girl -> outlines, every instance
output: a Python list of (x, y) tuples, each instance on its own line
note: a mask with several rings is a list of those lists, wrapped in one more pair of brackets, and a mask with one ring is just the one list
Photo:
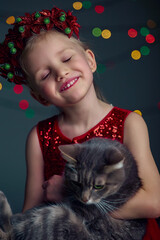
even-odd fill
[[(35, 35), (31, 33), (36, 25), (35, 22), (36, 15), (26, 15), (28, 19), (21, 17), (21, 21), (15, 24), (23, 26), (24, 30), (20, 37), (14, 27), (14, 33), (18, 36), (13, 43), (14, 45), (23, 38), (23, 44), (19, 43), (16, 50), (20, 57), (20, 65), (13, 55), (5, 63), (9, 60), (11, 72), (7, 72), (6, 64), (1, 70), (3, 76), (16, 83), (18, 81), (19, 84), (26, 83), (30, 90), (32, 96), (38, 101), (46, 106), (52, 104), (61, 110), (60, 114), (40, 122), (31, 131), (28, 137), (26, 147), (27, 174), (25, 198), (23, 211), (40, 204), (45, 200), (52, 201), (59, 201), (61, 198), (61, 186), (63, 181), (64, 161), (60, 156), (58, 146), (62, 144), (75, 143), (80, 143), (92, 137), (106, 137), (117, 140), (124, 143), (130, 150), (134, 156), (137, 162), (139, 170), (139, 175), (143, 182), (143, 186), (140, 191), (119, 210), (114, 212), (113, 217), (118, 218), (156, 218), (160, 216), (160, 190), (159, 192), (160, 178), (157, 168), (150, 150), (148, 132), (147, 127), (142, 117), (133, 112), (115, 107), (101, 100), (97, 97), (93, 82), (93, 74), (96, 70), (96, 60), (93, 52), (73, 36), (73, 31), (78, 35), (78, 27), (74, 17), (70, 22), (71, 14), (54, 7), (51, 11), (47, 10), (39, 13), (41, 15), (38, 19), (41, 24)], [(148, 226), (145, 239), (158, 239), (159, 231), (156, 221), (153, 219), (148, 221)], [(6, 45), (9, 46), (11, 36), (7, 35), (7, 39), (2, 48), (7, 49)], [(46, 15), (44, 12), (48, 14), (48, 24), (45, 23)], [(30, 23), (29, 28), (24, 28), (25, 23)], [(70, 24), (69, 28), (64, 24)], [(61, 15), (65, 18), (60, 20)], [(17, 75), (16, 67), (19, 71)], [(13, 65), (16, 65), (12, 71)], [(20, 71), (23, 75), (19, 75)]]

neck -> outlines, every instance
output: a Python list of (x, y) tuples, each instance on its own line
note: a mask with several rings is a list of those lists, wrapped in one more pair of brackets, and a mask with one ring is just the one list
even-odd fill
[[(95, 91), (94, 90), (94, 94), (92, 91), (92, 94), (87, 94), (87, 97), (82, 99), (81, 101), (71, 106), (62, 109), (62, 113), (59, 119), (59, 125), (61, 129), (65, 136), (66, 135), (71, 138), (82, 134), (94, 126), (101, 120), (105, 117), (106, 114), (110, 111), (112, 107), (108, 104), (103, 102), (97, 98)], [(70, 134), (71, 130), (69, 127), (70, 125), (72, 128), (72, 134), (71, 132)]]

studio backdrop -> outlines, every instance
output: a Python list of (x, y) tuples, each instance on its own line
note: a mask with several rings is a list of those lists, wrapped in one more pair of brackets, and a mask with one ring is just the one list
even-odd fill
[[(15, 0), (6, 0), (1, 3), (0, 14), (0, 41), (3, 42), (5, 35), (18, 16), (22, 16), (27, 12), (31, 13), (51, 8), (54, 6), (67, 10), (71, 10), (76, 15), (81, 26), (80, 33), (80, 39), (88, 44), (95, 54), (97, 62), (97, 70), (94, 76), (96, 84), (97, 84), (107, 101), (116, 106), (134, 111), (138, 114), (142, 115), (148, 126), (150, 138), (151, 149), (157, 165), (160, 170), (160, 4), (159, 0), (90, 0), (86, 1), (60, 0), (29, 0), (25, 1)], [(24, 197), (26, 171), (25, 158), (25, 144), (27, 136), (32, 127), (37, 124), (40, 120), (47, 118), (57, 113), (56, 107), (44, 107), (34, 100), (26, 87), (12, 84), (1, 78), (0, 79), (0, 188), (6, 195), (15, 213), (21, 211)]]

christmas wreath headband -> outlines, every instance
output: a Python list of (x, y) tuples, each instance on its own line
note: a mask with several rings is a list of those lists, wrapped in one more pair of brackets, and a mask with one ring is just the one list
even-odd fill
[(23, 74), (23, 70), (21, 68), (19, 61), (20, 56), (25, 47), (27, 40), (34, 34), (39, 34), (41, 30), (50, 30), (54, 28), (66, 34), (70, 38), (74, 33), (78, 39), (79, 37), (79, 29), (80, 25), (77, 23), (77, 19), (70, 11), (66, 12), (63, 10), (55, 7), (50, 10), (44, 10), (39, 12), (35, 12), (31, 14), (27, 13), (23, 16), (17, 18), (15, 23), (13, 29), (9, 29), (6, 35), (4, 42), (0, 44), (0, 76), (6, 79), (10, 82), (14, 82), (16, 84), (27, 84)]

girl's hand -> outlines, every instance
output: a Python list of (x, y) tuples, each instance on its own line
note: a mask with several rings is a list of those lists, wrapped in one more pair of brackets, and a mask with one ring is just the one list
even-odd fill
[(53, 175), (49, 180), (44, 182), (42, 186), (42, 187), (44, 190), (44, 199), (45, 201), (54, 202), (58, 202), (62, 200), (62, 193), (63, 187), (64, 177), (59, 175)]

